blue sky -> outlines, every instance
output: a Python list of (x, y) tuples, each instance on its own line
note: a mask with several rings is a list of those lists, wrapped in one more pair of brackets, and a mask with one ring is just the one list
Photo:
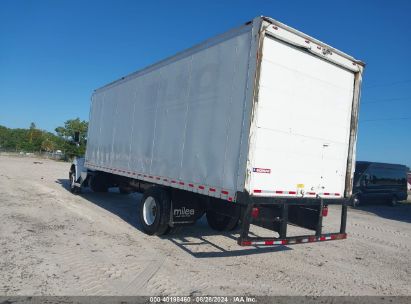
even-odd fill
[(371, 1), (258, 1), (75, 1), (35, 1), (1, 0), (0, 5), (0, 125), (11, 127), (28, 127), (33, 120), (39, 128), (51, 131), (66, 120), (77, 117), (88, 119), (90, 95), (94, 89), (123, 76), (245, 22), (258, 15), (270, 16), (304, 32), (366, 62), (362, 99), (357, 159), (411, 164), (411, 0)]

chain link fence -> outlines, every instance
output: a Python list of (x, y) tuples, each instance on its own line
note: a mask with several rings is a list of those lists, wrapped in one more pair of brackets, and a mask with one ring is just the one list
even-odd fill
[(6, 155), (20, 157), (36, 157), (46, 159), (50, 159), (64, 161), (69, 161), (69, 159), (63, 152), (58, 150), (53, 152), (39, 151), (32, 152), (28, 151), (20, 151), (4, 149), (0, 149), (0, 155)]

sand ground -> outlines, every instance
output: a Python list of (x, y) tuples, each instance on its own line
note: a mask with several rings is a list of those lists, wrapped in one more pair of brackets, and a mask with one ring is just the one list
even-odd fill
[[(394, 208), (382, 205), (373, 205), (348, 210), (348, 240), (266, 248), (241, 247), (236, 244), (235, 238), (238, 231), (231, 234), (218, 234), (211, 230), (203, 218), (194, 226), (188, 227), (173, 235), (161, 238), (147, 236), (139, 230), (137, 211), (140, 194), (122, 196), (114, 190), (106, 194), (100, 194), (87, 191), (80, 195), (73, 195), (67, 189), (69, 164), (57, 161), (2, 155), (0, 159), (0, 295), (244, 295), (411, 295), (411, 204), (402, 204)], [(330, 207), (329, 216), (324, 220), (325, 230), (338, 230), (340, 212), (338, 207)], [(252, 231), (258, 235), (271, 235), (266, 230), (254, 227)]]

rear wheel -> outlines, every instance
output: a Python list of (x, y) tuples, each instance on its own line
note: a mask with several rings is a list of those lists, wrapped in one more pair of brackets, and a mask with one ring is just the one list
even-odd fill
[(353, 196), (353, 197), (351, 201), (351, 205), (354, 207), (358, 207), (360, 204), (360, 197), (357, 195)]
[(145, 191), (141, 200), (139, 208), (139, 214), (140, 222), (142, 226), (142, 230), (147, 234), (152, 235), (163, 235), (168, 231), (169, 227), (170, 217), (171, 201), (167, 192), (162, 188), (154, 186), (150, 188)]
[(209, 225), (213, 230), (222, 231), (230, 231), (234, 229), (237, 226), (239, 219), (238, 215), (233, 217), (221, 214), (213, 210), (207, 210), (206, 215), (207, 221)]

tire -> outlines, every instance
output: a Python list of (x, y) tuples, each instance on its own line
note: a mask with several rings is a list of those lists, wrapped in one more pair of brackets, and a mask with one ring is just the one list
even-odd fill
[(391, 200), (390, 201), (390, 206), (394, 207), (398, 205), (398, 198), (396, 196), (392, 196)]
[(208, 210), (206, 213), (207, 222), (212, 229), (218, 231), (230, 231), (236, 228), (237, 225), (239, 221), (239, 217), (233, 217), (221, 214), (218, 213), (212, 210)]
[(361, 204), (360, 197), (357, 195), (356, 195), (352, 197), (351, 203), (352, 207), (356, 208), (357, 207)]
[(70, 169), (69, 176), (69, 182), (70, 192), (74, 194), (77, 194), (81, 192), (81, 188), (75, 185), (76, 180), (75, 179), (75, 171), (71, 170)]
[(108, 192), (108, 184), (106, 178), (102, 175), (97, 174), (95, 175), (90, 176), (89, 185), (90, 189), (94, 192), (100, 193), (103, 192)]
[(146, 234), (151, 235), (156, 235), (160, 236), (168, 232), (170, 219), (171, 201), (169, 196), (165, 189), (155, 186), (146, 190), (144, 193), (139, 206), (139, 217), (142, 229)]

